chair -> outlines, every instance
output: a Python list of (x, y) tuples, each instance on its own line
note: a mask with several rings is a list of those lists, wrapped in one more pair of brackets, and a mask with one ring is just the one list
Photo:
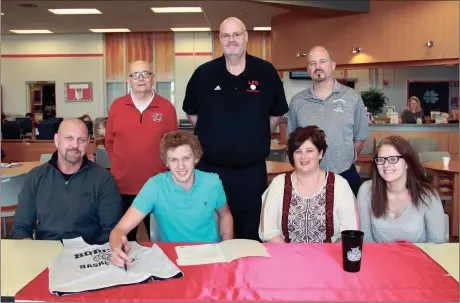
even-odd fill
[(22, 186), (25, 181), (27, 174), (21, 174), (21, 175), (5, 177), (1, 177), (2, 186), (1, 187), (0, 215), (1, 220), (3, 225), (2, 227), (3, 231), (3, 237), (6, 237), (7, 233), (6, 228), (6, 222), (5, 218), (14, 216), (17, 207), (18, 201), (18, 196), (21, 190)]
[(410, 138), (410, 144), (414, 149), (417, 153), (428, 152), (436, 152), (438, 147), (438, 143), (435, 139), (427, 138)]
[(53, 154), (41, 154), (40, 158), (40, 162), (43, 163), (48, 162), (50, 159), (51, 161), (52, 155)]
[(441, 151), (433, 151), (429, 152), (420, 152), (418, 153), (419, 157), (421, 163), (432, 162), (441, 162), (443, 157), (450, 157), (450, 156), (449, 152)]
[(270, 150), (270, 153), (266, 160), (270, 161), (281, 162), (285, 162), (286, 158), (286, 148), (281, 148), (283, 149), (274, 149)]
[[(421, 163), (430, 162), (441, 162), (443, 157), (450, 157), (450, 153), (443, 151), (436, 151), (434, 152), (423, 152), (419, 153), (419, 158)], [(443, 201), (448, 201), (452, 199), (452, 197), (448, 195), (452, 194), (451, 190), (445, 186), (451, 187), (452, 185), (450, 180), (446, 179), (446, 175), (440, 175), (440, 187), (438, 190), (440, 194)], [(428, 178), (432, 179), (433, 175), (431, 171), (425, 169), (425, 172)]]
[(153, 213), (151, 213), (150, 216), (150, 233), (149, 238), (150, 236), (150, 241), (155, 242), (160, 242), (161, 240), (159, 229), (156, 219)]
[(111, 167), (111, 162), (109, 158), (108, 157), (106, 149), (101, 147), (97, 147), (96, 150), (96, 163), (101, 166), (107, 169), (110, 169)]
[(446, 212), (445, 215), (445, 226), (446, 238), (446, 242), (449, 242), (450, 235), (450, 231), (449, 216)]
[(374, 153), (374, 139), (371, 137), (370, 137), (365, 140), (362, 150), (360, 154), (365, 154), (363, 155), (372, 154)]

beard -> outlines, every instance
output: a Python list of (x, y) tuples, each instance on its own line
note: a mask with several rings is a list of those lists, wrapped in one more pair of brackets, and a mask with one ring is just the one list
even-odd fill
[(316, 71), (313, 73), (312, 80), (315, 82), (320, 83), (326, 80), (326, 76), (324, 72), (325, 71), (319, 71), (320, 73), (317, 73), (318, 71)]
[[(74, 164), (78, 163), (82, 158), (81, 152), (79, 150), (73, 149), (69, 149), (65, 151), (64, 157), (65, 161), (69, 163)], [(76, 152), (76, 154), (75, 155), (71, 155), (70, 152)]]
[[(242, 55), (245, 51), (245, 47), (243, 46), (239, 46), (241, 47), (234, 49), (230, 50), (226, 50), (224, 47), (224, 54), (228, 56), (237, 56)], [(237, 47), (239, 45), (233, 45)]]

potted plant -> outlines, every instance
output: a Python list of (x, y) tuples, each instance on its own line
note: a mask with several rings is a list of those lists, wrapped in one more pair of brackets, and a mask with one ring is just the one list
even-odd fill
[(376, 88), (371, 88), (369, 89), (361, 92), (361, 96), (365, 105), (370, 113), (374, 116), (382, 112), (382, 110), (385, 106), (388, 99), (384, 94), (383, 92)]

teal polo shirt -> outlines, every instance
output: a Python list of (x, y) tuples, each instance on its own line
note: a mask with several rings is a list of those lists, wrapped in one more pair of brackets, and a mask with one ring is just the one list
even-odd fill
[(162, 242), (218, 242), (220, 238), (214, 214), (216, 210), (222, 208), (226, 202), (226, 198), (222, 183), (217, 174), (213, 173), (208, 173), (195, 169), (194, 172), (194, 183), (192, 187), (188, 192), (174, 182), (170, 171), (162, 173), (150, 178), (144, 185), (134, 200), (132, 206), (134, 207), (145, 215), (153, 212), (157, 221)]

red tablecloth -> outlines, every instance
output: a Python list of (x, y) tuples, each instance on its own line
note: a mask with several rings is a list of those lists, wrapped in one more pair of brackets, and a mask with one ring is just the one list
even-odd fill
[[(74, 295), (60, 297), (50, 294), (48, 288), (48, 269), (43, 272), (16, 294), (15, 300), (58, 301), (110, 301), (114, 302), (169, 301), (196, 302), (223, 301), (314, 301), (393, 302), (397, 301), (452, 302), (459, 302), (459, 283), (440, 266), (419, 248), (410, 243), (376, 244), (365, 244), (363, 248), (362, 266), (360, 273), (347, 273), (342, 270), (341, 244), (267, 244), (271, 258), (245, 258), (229, 263), (181, 267), (184, 273), (184, 277), (172, 280), (120, 287)], [(174, 248), (177, 244), (165, 243), (157, 243), (174, 263), (177, 258)]]

